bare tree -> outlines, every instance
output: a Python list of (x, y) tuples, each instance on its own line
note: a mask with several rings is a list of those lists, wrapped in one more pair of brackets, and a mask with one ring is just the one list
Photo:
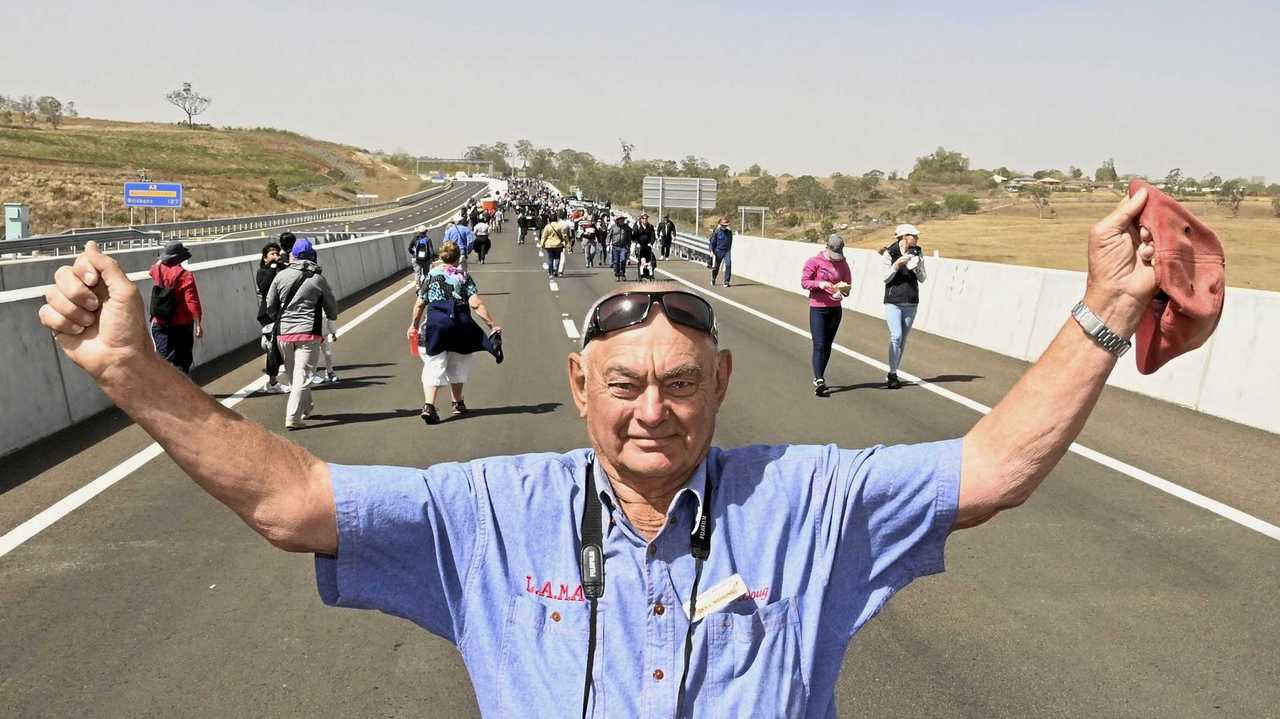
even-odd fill
[(57, 98), (50, 96), (43, 96), (36, 101), (37, 109), (41, 118), (53, 128), (56, 129), (61, 125), (64, 118), (63, 113), (63, 104)]
[(165, 95), (166, 100), (180, 109), (187, 115), (189, 127), (193, 126), (193, 118), (205, 111), (211, 102), (211, 99), (200, 95), (192, 89), (191, 83), (184, 82), (181, 90), (175, 90)]
[(619, 141), (621, 146), (622, 158), (622, 164), (627, 164), (631, 162), (632, 158), (632, 153), (635, 148), (634, 143), (628, 143), (624, 140), (620, 139)]
[(74, 101), (68, 101), (64, 108), (64, 113), (67, 117), (74, 118), (80, 117)]

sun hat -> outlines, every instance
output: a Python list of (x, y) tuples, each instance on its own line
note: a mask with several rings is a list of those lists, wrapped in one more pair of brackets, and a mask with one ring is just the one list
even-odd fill
[(895, 230), (895, 238), (900, 238), (906, 235), (912, 235), (918, 238), (920, 235), (920, 231), (913, 224), (898, 224)]
[(1151, 374), (1173, 358), (1202, 346), (1217, 327), (1223, 310), (1225, 290), (1225, 252), (1215, 233), (1178, 202), (1145, 181), (1133, 179), (1129, 188), (1130, 198), (1144, 187), (1148, 192), (1146, 203), (1136, 223), (1150, 232), (1155, 250), (1153, 263), (1159, 292), (1140, 321), (1135, 337), (1137, 369), (1143, 374)]

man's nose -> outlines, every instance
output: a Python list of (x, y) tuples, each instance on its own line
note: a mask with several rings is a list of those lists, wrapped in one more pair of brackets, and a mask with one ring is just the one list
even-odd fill
[(660, 386), (655, 384), (648, 386), (638, 399), (639, 405), (635, 416), (638, 421), (649, 426), (655, 426), (661, 423), (666, 419), (668, 409)]

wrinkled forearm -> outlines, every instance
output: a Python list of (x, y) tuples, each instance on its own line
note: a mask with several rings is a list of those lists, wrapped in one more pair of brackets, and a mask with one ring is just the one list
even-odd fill
[(223, 406), (154, 353), (144, 351), (114, 365), (98, 382), (108, 397), (146, 431), (200, 487), (238, 514), (245, 522), (277, 546), (296, 551), (336, 551), (336, 528), (328, 466), (309, 452)]
[[(1060, 460), (1081, 431), (1118, 359), (1088, 336), (1070, 316), (1044, 353), (994, 409), (977, 423), (964, 439), (960, 505), (955, 525), (957, 529), (982, 523), (999, 511), (1022, 504)], [(1131, 337), (1139, 314), (1131, 308), (1106, 308), (1098, 313), (1122, 337)], [(1107, 307), (1087, 299), (1091, 307)]]

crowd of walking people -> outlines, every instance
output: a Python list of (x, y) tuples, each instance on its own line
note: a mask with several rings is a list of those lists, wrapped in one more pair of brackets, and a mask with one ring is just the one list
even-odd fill
[[(408, 332), (410, 344), (422, 361), (423, 421), (430, 425), (442, 421), (436, 400), (439, 389), (448, 386), (453, 416), (467, 413), (463, 392), (474, 353), (485, 352), (503, 362), (502, 330), (483, 301), (468, 262), (473, 251), (479, 264), (487, 264), (508, 216), (516, 220), (516, 245), (528, 244), (530, 234), (544, 258), (548, 278), (563, 277), (570, 256), (581, 252), (587, 270), (609, 266), (616, 281), (655, 281), (657, 264), (670, 258), (678, 228), (668, 215), (654, 225), (644, 212), (633, 221), (628, 214), (614, 211), (608, 202), (585, 202), (562, 196), (537, 180), (510, 180), (506, 191), (484, 200), (470, 199), (445, 226), (438, 246), (426, 224), (415, 227), (406, 251), (417, 291)], [(256, 281), (266, 380), (262, 392), (287, 395), (285, 428), (300, 429), (315, 410), (311, 387), (340, 382), (334, 358), (338, 308), (312, 242), (287, 232), (263, 246)], [(182, 265), (192, 254), (181, 242), (171, 242), (152, 267), (151, 332), (157, 352), (185, 374), (192, 369), (195, 341), (203, 334), (203, 311), (194, 275)], [(920, 286), (927, 278), (919, 228), (905, 223), (895, 228), (894, 241), (880, 250), (880, 276), (860, 279), (882, 283), (884, 315), (888, 330), (886, 389), (902, 387), (898, 374), (920, 300)], [(817, 398), (831, 394), (825, 375), (843, 315), (843, 300), (852, 293), (855, 279), (840, 236), (833, 234), (803, 268), (799, 286), (809, 294), (812, 384)], [(729, 218), (721, 218), (705, 242), (711, 286), (731, 287), (734, 234)]]

